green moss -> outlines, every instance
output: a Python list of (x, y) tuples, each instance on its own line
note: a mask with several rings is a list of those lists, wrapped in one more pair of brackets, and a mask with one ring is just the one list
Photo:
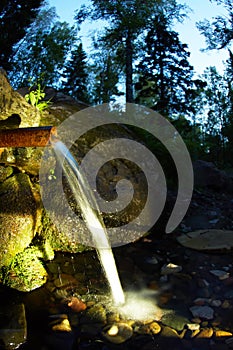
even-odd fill
[(60, 251), (72, 253), (80, 253), (84, 251), (90, 250), (91, 249), (81, 244), (75, 242), (71, 242), (69, 237), (64, 233), (58, 231), (46, 212), (43, 213), (42, 224), (42, 228), (41, 235), (50, 245), (54, 251)]
[(9, 287), (16, 289), (20, 291), (27, 292), (42, 286), (46, 282), (47, 278), (47, 273), (42, 263), (38, 257), (41, 257), (41, 250), (37, 247), (29, 247), (22, 252), (16, 255), (9, 266), (9, 267), (2, 269), (2, 283)]

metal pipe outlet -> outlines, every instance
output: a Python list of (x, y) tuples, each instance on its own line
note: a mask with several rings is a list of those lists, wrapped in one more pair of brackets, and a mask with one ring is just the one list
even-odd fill
[(57, 130), (55, 126), (42, 126), (40, 127), (21, 128), (15, 129), (10, 129), (0, 130), (0, 148), (7, 147), (44, 147), (50, 144), (52, 137), (57, 137)]

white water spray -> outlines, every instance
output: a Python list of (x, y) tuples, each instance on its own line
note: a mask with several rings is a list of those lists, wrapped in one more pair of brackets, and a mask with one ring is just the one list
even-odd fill
[(79, 204), (83, 218), (88, 228), (92, 235), (93, 244), (96, 248), (101, 264), (109, 284), (114, 302), (117, 306), (125, 303), (125, 298), (119, 277), (110, 243), (109, 242), (107, 231), (101, 216), (97, 209), (97, 204), (91, 189), (85, 177), (81, 172), (78, 164), (66, 146), (60, 141), (56, 140), (53, 144), (53, 147), (56, 154), (57, 158), (61, 165), (68, 181), (76, 201)]

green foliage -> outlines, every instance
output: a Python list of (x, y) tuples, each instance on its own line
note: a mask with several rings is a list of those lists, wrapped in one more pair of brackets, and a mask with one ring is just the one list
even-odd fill
[(89, 103), (90, 99), (87, 88), (88, 84), (88, 67), (86, 62), (87, 58), (86, 54), (83, 49), (81, 42), (79, 45), (74, 47), (71, 53), (71, 57), (66, 64), (63, 74), (63, 78), (66, 80), (62, 84), (62, 90), (66, 93), (79, 100), (83, 102)]
[(29, 93), (25, 95), (25, 98), (27, 102), (39, 109), (40, 113), (41, 112), (47, 109), (51, 104), (51, 102), (49, 101), (43, 101), (43, 100), (45, 97), (45, 93), (43, 89), (42, 90), (41, 85), (39, 82), (36, 89), (33, 88)]
[(205, 37), (207, 46), (207, 50), (218, 49), (229, 47), (233, 39), (233, 5), (232, 0), (210, 0), (213, 2), (217, 2), (218, 5), (222, 5), (227, 10), (227, 15), (221, 16), (217, 16), (214, 18), (212, 23), (206, 19), (198, 23), (197, 26), (200, 31)]
[(105, 27), (105, 30), (101, 38), (106, 48), (111, 50), (114, 48), (115, 52), (118, 57), (118, 62), (121, 62), (122, 71), (124, 71), (126, 92), (126, 102), (134, 102), (133, 89), (133, 77), (134, 69), (133, 65), (138, 53), (140, 40), (143, 40), (143, 34), (145, 30), (147, 30), (150, 21), (160, 6), (176, 8), (177, 5), (175, 0), (163, 1), (165, 0), (146, 0), (148, 1), (134, 0), (130, 1), (126, 0), (120, 1), (116, 0), (110, 1), (104, 0), (92, 0), (92, 7), (88, 12), (83, 6), (77, 14), (76, 18), (79, 23), (88, 17), (92, 19), (92, 20), (101, 19), (108, 21), (108, 26)]
[[(93, 76), (93, 80), (92, 87), (90, 90), (91, 97), (94, 104), (108, 103), (115, 100), (116, 96), (120, 96), (124, 94), (118, 90), (118, 84), (120, 79), (121, 71), (121, 63), (118, 63), (116, 50), (112, 49), (106, 49), (105, 45), (100, 41), (95, 43), (96, 52), (92, 56), (94, 63), (90, 68), (92, 72), (90, 76)], [(101, 55), (99, 54), (101, 49)]]
[(49, 85), (58, 87), (61, 74), (70, 51), (77, 38), (75, 27), (70, 27), (69, 23), (57, 21), (57, 16), (54, 8), (48, 8), (44, 7), (39, 13), (35, 21), (31, 25), (22, 41), (16, 46), (14, 51), (13, 68), (9, 73), (9, 77), (14, 87), (17, 88), (27, 85), (28, 80), (33, 76), (39, 76), (43, 75), (43, 86)]
[(40, 7), (43, 3), (43, 0), (1, 0), (0, 3), (0, 46), (1, 50), (0, 57), (0, 67), (2, 67), (6, 70), (10, 70), (13, 66), (12, 60), (14, 52), (13, 48), (24, 36), (28, 27), (36, 16)]
[(194, 86), (192, 79), (193, 75), (193, 68), (188, 61), (190, 54), (187, 49), (187, 45), (180, 42), (178, 33), (171, 29), (173, 23), (172, 18), (174, 16), (173, 12), (169, 14), (167, 9), (161, 8), (150, 22), (150, 26), (145, 38), (145, 44), (143, 48), (143, 55), (141, 55), (140, 63), (137, 65), (139, 78), (135, 86), (137, 94), (136, 101), (141, 104), (145, 104), (149, 107), (155, 109), (163, 114), (168, 116), (177, 115), (180, 113), (188, 113), (189, 107), (187, 99), (187, 95)]

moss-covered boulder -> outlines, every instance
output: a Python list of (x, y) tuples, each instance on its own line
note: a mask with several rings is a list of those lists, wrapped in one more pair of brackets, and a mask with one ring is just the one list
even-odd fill
[(31, 291), (42, 286), (46, 282), (47, 278), (47, 273), (40, 258), (44, 258), (40, 250), (36, 247), (30, 247), (19, 253), (12, 259), (11, 264), (7, 267), (3, 269), (1, 274), (4, 285), (16, 289), (20, 291), (25, 292)]
[(41, 205), (38, 190), (32, 184), (28, 175), (22, 173), (18, 173), (4, 181), (4, 182), (0, 184), (0, 243), (1, 241), (0, 250), (0, 258), (1, 266), (8, 266), (17, 253), (21, 252), (27, 247), (28, 247), (36, 233), (40, 224), (41, 216)]

